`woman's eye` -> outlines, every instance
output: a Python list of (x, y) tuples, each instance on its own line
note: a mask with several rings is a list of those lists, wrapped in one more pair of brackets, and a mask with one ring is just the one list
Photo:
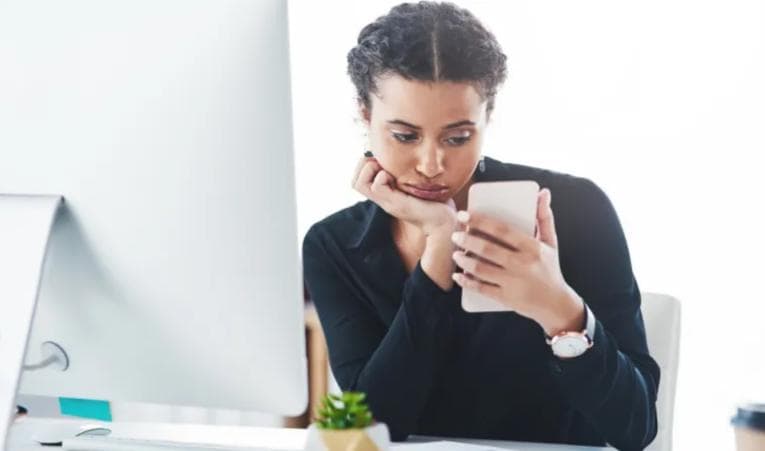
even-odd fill
[(457, 136), (455, 137), (451, 137), (446, 139), (446, 140), (449, 145), (456, 146), (460, 146), (466, 143), (470, 140), (470, 136)]
[(418, 138), (417, 134), (411, 133), (393, 133), (394, 138), (400, 142), (405, 143), (410, 143), (416, 141)]

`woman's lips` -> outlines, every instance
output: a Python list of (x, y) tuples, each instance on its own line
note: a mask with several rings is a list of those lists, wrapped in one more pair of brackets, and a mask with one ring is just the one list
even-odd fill
[(412, 185), (404, 185), (409, 193), (413, 195), (422, 199), (436, 201), (443, 200), (444, 196), (448, 193), (449, 189), (448, 187), (433, 187), (423, 188)]

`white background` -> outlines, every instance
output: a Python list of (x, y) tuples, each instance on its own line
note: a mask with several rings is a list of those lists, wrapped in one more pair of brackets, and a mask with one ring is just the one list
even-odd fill
[[(755, 1), (600, 1), (457, 1), (475, 13), (497, 37), (509, 58), (509, 78), (500, 94), (484, 153), (500, 160), (535, 165), (591, 178), (607, 192), (619, 213), (631, 250), (635, 273), (643, 291), (666, 292), (683, 302), (683, 326), (675, 424), (676, 449), (733, 449), (733, 438), (729, 420), (738, 400), (765, 398), (765, 301), (761, 255), (765, 249), (761, 170), (765, 145), (765, 4)], [(346, 74), (346, 55), (361, 28), (399, 2), (323, 2), (292, 0), (290, 14), (300, 237), (312, 223), (361, 199), (349, 188), (353, 169), (363, 150), (363, 131), (356, 119), (353, 88)]]

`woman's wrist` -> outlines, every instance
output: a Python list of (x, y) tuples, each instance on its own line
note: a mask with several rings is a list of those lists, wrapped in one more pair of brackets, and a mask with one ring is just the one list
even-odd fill
[(557, 303), (557, 308), (543, 319), (538, 322), (548, 336), (554, 336), (562, 332), (577, 332), (583, 330), (585, 326), (585, 308), (583, 300), (572, 290), (568, 290), (562, 297), (562, 302)]
[(455, 269), (455, 263), (451, 257), (455, 248), (450, 238), (452, 233), (445, 230), (426, 236), (426, 245), (420, 261), (423, 270), (443, 291), (448, 291), (452, 288), (453, 284), (452, 274)]
[(421, 225), (420, 229), (427, 239), (432, 236), (436, 239), (442, 238), (445, 236), (450, 239), (451, 234), (455, 231), (459, 224), (456, 218), (456, 213), (452, 211), (444, 205), (444, 214), (437, 218)]

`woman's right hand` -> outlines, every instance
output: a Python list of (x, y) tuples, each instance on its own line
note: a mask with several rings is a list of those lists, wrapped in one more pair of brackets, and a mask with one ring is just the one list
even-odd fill
[(397, 189), (394, 177), (384, 169), (374, 157), (364, 157), (357, 165), (353, 179), (352, 185), (354, 189), (377, 204), (392, 216), (416, 226), (421, 229), (426, 237), (441, 233), (449, 235), (459, 227), (456, 218), (456, 208), (453, 199), (446, 203), (424, 200), (416, 197)]

